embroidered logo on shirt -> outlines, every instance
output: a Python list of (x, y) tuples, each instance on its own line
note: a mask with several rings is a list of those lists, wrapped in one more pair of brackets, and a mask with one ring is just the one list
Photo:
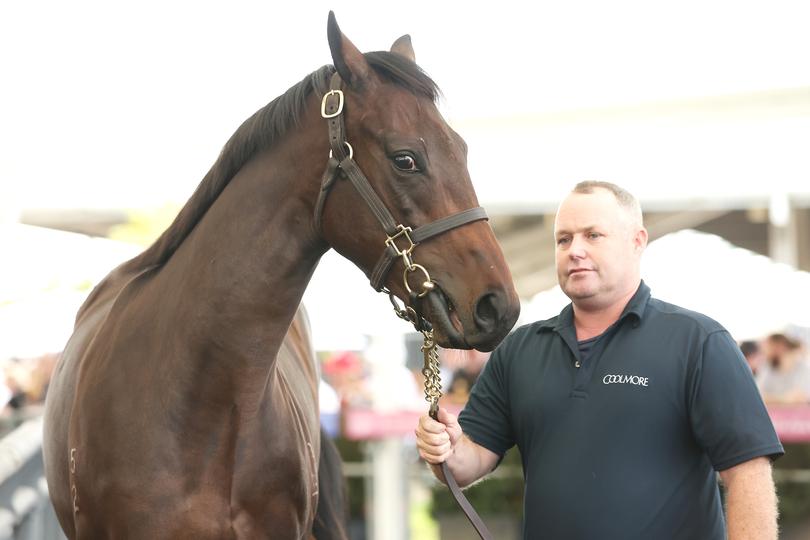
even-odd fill
[(649, 378), (635, 375), (628, 375), (606, 374), (602, 380), (603, 384), (628, 384), (647, 387), (649, 383)]

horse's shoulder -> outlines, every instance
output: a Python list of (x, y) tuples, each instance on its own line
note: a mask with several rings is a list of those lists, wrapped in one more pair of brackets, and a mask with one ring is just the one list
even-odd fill
[(143, 275), (145, 271), (133, 272), (125, 272), (119, 267), (106, 276), (94, 289), (85, 301), (77, 314), (73, 332), (64, 350), (61, 363), (67, 366), (74, 366), (70, 369), (78, 369), (84, 362), (83, 360), (96, 345), (104, 349), (104, 341), (109, 335), (103, 331), (111, 317), (115, 316), (114, 306), (122, 293), (132, 281)]

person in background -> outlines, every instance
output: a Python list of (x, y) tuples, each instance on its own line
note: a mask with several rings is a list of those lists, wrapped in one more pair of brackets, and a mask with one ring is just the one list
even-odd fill
[(801, 343), (781, 333), (775, 333), (768, 336), (763, 342), (762, 347), (765, 360), (761, 369), (758, 373), (758, 385), (766, 403), (779, 403), (783, 404), (806, 403), (810, 401), (810, 365), (804, 348)]
[(740, 343), (740, 349), (753, 375), (756, 376), (759, 369), (763, 361), (763, 356), (761, 348), (757, 342), (752, 340), (747, 340)]
[(440, 399), (440, 404), (444, 406), (463, 406), (468, 400), (472, 386), (474, 385), (475, 377), (464, 369), (458, 369), (454, 371), (447, 390)]
[[(425, 415), (420, 418), (416, 432), (419, 451), (439, 480), (444, 480), (439, 464), (445, 462), (460, 485), (468, 486), (491, 472), (511, 447), (519, 447), (524, 471), (524, 539), (682, 540), (775, 540), (777, 536), (777, 506), (770, 461), (784, 453), (749, 369), (735, 341), (723, 327), (708, 317), (653, 298), (640, 276), (640, 259), (648, 241), (639, 204), (626, 190), (607, 182), (582, 182), (561, 202), (555, 219), (556, 261), (559, 285), (572, 302), (556, 317), (519, 327), (496, 348), (472, 390), (470, 399), (458, 418), (441, 407), (437, 422)], [(725, 490), (725, 520), (717, 480), (718, 471)]]
[(327, 358), (322, 367), (322, 374), (324, 379), (335, 391), (342, 406), (368, 406), (371, 402), (371, 397), (367, 383), (367, 371), (362, 358), (357, 353), (350, 351), (339, 351)]
[(318, 401), (319, 405), (319, 415), (322, 427), (329, 437), (334, 438), (340, 435), (340, 421), (341, 405), (340, 398), (334, 388), (321, 377), (319, 383)]

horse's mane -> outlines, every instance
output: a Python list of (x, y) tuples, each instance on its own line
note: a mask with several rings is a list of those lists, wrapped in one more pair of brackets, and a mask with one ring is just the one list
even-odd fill
[[(135, 272), (164, 264), (173, 254), (239, 170), (257, 153), (270, 147), (290, 129), (299, 125), (309, 95), (314, 91), (321, 95), (328, 91), (329, 81), (335, 70), (333, 66), (327, 64), (312, 73), (244, 121), (224, 146), (218, 158), (172, 223), (153, 244), (142, 253), (123, 265), (122, 269), (127, 272)], [(368, 63), (381, 78), (405, 88), (414, 94), (425, 96), (436, 102), (440, 92), (435, 82), (414, 63), (400, 55), (385, 51), (364, 53)]]

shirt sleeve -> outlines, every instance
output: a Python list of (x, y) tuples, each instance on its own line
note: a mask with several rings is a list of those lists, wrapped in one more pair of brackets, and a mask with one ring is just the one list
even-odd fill
[(757, 457), (768, 456), (774, 459), (782, 455), (784, 451), (750, 371), (738, 347), (728, 332), (723, 330), (709, 333), (699, 353), (693, 372), (689, 408), (690, 420), (697, 443), (704, 449), (715, 469), (721, 471)]
[(506, 452), (515, 444), (508, 400), (509, 393), (508, 374), (508, 346), (509, 336), (505, 341), (494, 351), (472, 389), (469, 400), (459, 416), (459, 422), (464, 433), (474, 442), (503, 457)]

